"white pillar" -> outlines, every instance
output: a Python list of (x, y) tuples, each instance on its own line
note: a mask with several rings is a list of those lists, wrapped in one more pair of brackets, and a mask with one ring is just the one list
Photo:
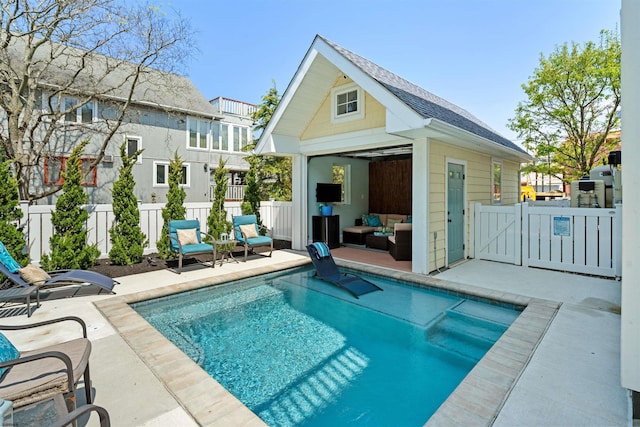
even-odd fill
[(414, 273), (429, 274), (429, 198), (429, 138), (421, 139), (415, 140), (413, 144), (412, 165), (412, 238), (412, 270)]
[(292, 156), (292, 227), (292, 249), (297, 250), (304, 250), (307, 243), (308, 217), (307, 212), (308, 208), (308, 167), (307, 156), (298, 154)]
[(640, 90), (640, 48), (640, 26), (640, 3), (636, 0), (622, 0), (621, 21), (622, 71), (622, 141), (623, 171), (622, 176), (623, 194), (623, 225), (624, 235), (631, 237), (623, 239), (622, 250), (622, 282), (621, 349), (621, 378), (622, 386), (640, 392), (640, 310), (638, 306), (640, 302), (640, 263), (638, 259), (640, 253), (640, 199), (635, 192), (640, 188), (640, 169), (634, 166), (640, 159)]

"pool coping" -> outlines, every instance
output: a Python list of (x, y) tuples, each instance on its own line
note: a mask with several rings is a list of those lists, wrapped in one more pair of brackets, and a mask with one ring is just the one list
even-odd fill
[[(128, 295), (118, 296), (95, 302), (95, 306), (174, 397), (199, 425), (208, 426), (242, 425), (247, 426), (267, 426), (264, 422), (138, 314), (129, 304), (230, 281), (302, 266), (309, 264), (310, 259), (283, 262), (224, 275), (170, 285)], [(556, 314), (561, 303), (491, 290), (484, 288), (441, 280), (434, 277), (373, 266), (366, 265), (366, 273), (386, 275), (418, 285), (502, 303), (525, 307), (522, 313), (425, 424), (429, 426), (474, 425), (491, 425), (498, 415), (508, 396), (525, 368)], [(363, 270), (363, 264), (342, 260), (336, 260), (339, 266), (359, 270)]]

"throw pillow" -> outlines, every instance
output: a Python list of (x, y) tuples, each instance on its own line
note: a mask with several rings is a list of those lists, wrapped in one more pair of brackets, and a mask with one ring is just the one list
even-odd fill
[[(5, 362), (19, 358), (19, 351), (15, 347), (4, 335), (0, 333), (0, 362)], [(11, 368), (6, 367), (4, 368), (0, 368), (0, 377), (7, 370)]]
[(389, 218), (388, 220), (387, 218), (387, 223), (386, 227), (391, 230), (393, 230), (395, 224), (397, 223), (401, 223), (402, 221), (401, 219)]
[(412, 216), (408, 216), (407, 221), (406, 219), (406, 223), (412, 223)]
[(367, 220), (368, 216), (366, 215), (362, 215), (362, 225), (364, 226), (368, 226), (368, 224)]
[(36, 285), (40, 285), (52, 277), (45, 271), (39, 267), (32, 264), (28, 264), (28, 265), (18, 270), (19, 274), (23, 280), (30, 284)]
[(383, 225), (381, 221), (380, 222), (380, 217), (376, 215), (372, 216), (368, 216), (367, 219), (368, 226), (375, 227), (379, 227)]
[(196, 231), (196, 229), (176, 229), (178, 240), (182, 246), (193, 244), (197, 244), (199, 243)]
[(240, 225), (240, 227), (239, 227), (241, 231), (245, 235), (247, 239), (252, 238), (258, 237), (258, 235), (255, 224), (247, 224), (245, 225)]

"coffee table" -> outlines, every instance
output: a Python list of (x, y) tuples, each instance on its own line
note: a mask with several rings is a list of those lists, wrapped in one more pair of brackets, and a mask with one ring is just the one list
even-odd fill
[(393, 233), (375, 233), (373, 234), (367, 234), (365, 241), (366, 247), (378, 249), (383, 250), (388, 250), (388, 237)]

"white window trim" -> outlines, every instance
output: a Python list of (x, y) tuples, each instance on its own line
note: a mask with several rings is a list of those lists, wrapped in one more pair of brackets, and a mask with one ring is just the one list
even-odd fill
[[(332, 123), (338, 123), (361, 119), (365, 117), (365, 97), (364, 92), (357, 84), (349, 84), (334, 88), (331, 93), (331, 119)], [(337, 97), (342, 94), (353, 91), (357, 90), (357, 111), (352, 112), (340, 115), (337, 114)]]
[[(206, 119), (191, 117), (187, 117), (186, 130), (186, 149), (196, 151), (209, 151), (212, 146), (211, 141), (211, 124), (207, 122), (208, 126), (204, 133), (200, 129), (200, 125), (207, 120)], [(196, 121), (196, 126), (198, 138), (198, 146), (194, 147), (190, 145), (190, 125), (192, 121)], [(199, 144), (203, 137), (205, 140), (205, 147), (200, 147)]]
[[(169, 187), (168, 178), (169, 172), (170, 162), (166, 161), (153, 161), (153, 187), (164, 188)], [(166, 171), (165, 178), (166, 184), (158, 184), (157, 179), (157, 165), (166, 165)], [(182, 165), (186, 170), (186, 184), (180, 184), (181, 187), (186, 188), (190, 187), (190, 175), (191, 163), (183, 163)]]
[[(494, 205), (501, 205), (503, 200), (503, 183), (504, 181), (503, 177), (504, 173), (504, 169), (502, 160), (498, 159), (492, 159), (490, 172), (491, 176), (491, 187), (490, 191), (491, 197), (491, 203)], [(496, 164), (500, 166), (500, 199), (495, 199), (495, 194), (494, 190), (495, 186), (494, 177), (494, 168)]]
[[(142, 137), (138, 136), (126, 135), (125, 137), (125, 141), (128, 142), (128, 140), (136, 140), (137, 142), (137, 147), (136, 151), (143, 149), (142, 148)], [(136, 164), (142, 164), (142, 153), (138, 155), (136, 160)]]

